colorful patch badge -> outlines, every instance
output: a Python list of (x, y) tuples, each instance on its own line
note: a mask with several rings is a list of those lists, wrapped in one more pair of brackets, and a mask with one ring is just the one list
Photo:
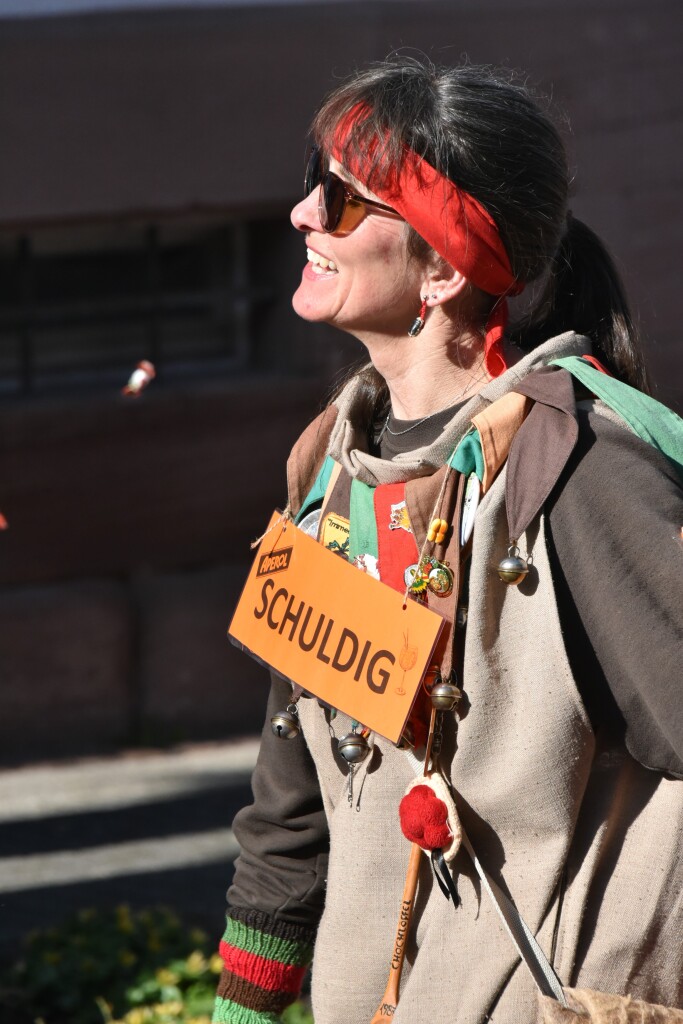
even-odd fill
[(407, 509), (405, 500), (395, 504), (390, 504), (390, 515), (389, 530), (395, 530), (402, 529), (411, 534), (413, 533)]
[(425, 556), (420, 563), (416, 563), (407, 567), (404, 574), (405, 584), (413, 594), (422, 595), (428, 589), (438, 597), (449, 597), (453, 590), (454, 580), (453, 573), (448, 564), (439, 561), (431, 556)]
[(354, 566), (364, 572), (376, 579), (380, 581), (380, 577), (377, 557), (367, 553), (357, 555), (353, 562)]
[(320, 535), (323, 546), (334, 553), (347, 557), (349, 548), (349, 542), (350, 524), (349, 520), (335, 513), (329, 513), (323, 521)]

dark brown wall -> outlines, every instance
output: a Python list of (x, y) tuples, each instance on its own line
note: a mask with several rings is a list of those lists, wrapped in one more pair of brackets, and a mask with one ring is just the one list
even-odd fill
[(0, 408), (0, 492), (9, 527), (0, 537), (0, 761), (103, 752), (127, 743), (155, 743), (257, 732), (267, 688), (264, 671), (229, 644), (225, 635), (251, 559), (250, 543), (265, 527), (270, 510), (287, 502), (285, 463), (292, 441), (317, 411), (319, 384), (254, 377), (179, 390), (151, 390), (136, 402), (114, 397)]
[(250, 541), (258, 534), (273, 502), (287, 503), (285, 465), (293, 440), (317, 411), (319, 387), (311, 382), (292, 380), (286, 383), (260, 375), (220, 384), (151, 390), (135, 401), (116, 395), (65, 403), (45, 402), (30, 408), (0, 406), (0, 459), (4, 492), (3, 509), (11, 528), (0, 539), (3, 550), (0, 584), (35, 583), (86, 576), (123, 576), (129, 572), (203, 565), (248, 553)]
[[(325, 2), (215, 9), (0, 22), (0, 244), (15, 228), (122, 217), (180, 215), (200, 206), (243, 216), (285, 211), (299, 193), (307, 123), (322, 94), (348, 69), (400, 46), (417, 47), (439, 60), (504, 63), (525, 68), (571, 121), (570, 149), (577, 168), (574, 212), (597, 229), (614, 251), (643, 324), (661, 398), (683, 406), (678, 333), (678, 276), (681, 212), (680, 74), (683, 7), (679, 0), (528, 0)], [(224, 630), (249, 556), (248, 542), (283, 495), (283, 463), (287, 448), (315, 407), (324, 382), (348, 348), (333, 333), (296, 322), (287, 300), (304, 255), (295, 234), (268, 247), (264, 275), (281, 296), (254, 326), (261, 361), (291, 372), (274, 383), (263, 377), (176, 389), (152, 389), (134, 406), (112, 399), (13, 403), (0, 408), (0, 507), (11, 523), (0, 539), (0, 747), (6, 757), (89, 751), (126, 741), (223, 735), (255, 728), (263, 686), (252, 667), (224, 641)]]
[(523, 4), (504, 0), (325, 2), (315, 4), (230, 6), (225, 9), (152, 12), (137, 14), (0, 22), (0, 221), (95, 215), (150, 208), (176, 209), (198, 204), (240, 208), (286, 202), (298, 194), (307, 121), (323, 92), (352, 66), (383, 55), (393, 46), (411, 46), (447, 61), (467, 54), (474, 62), (500, 62), (526, 69), (566, 112), (574, 129), (572, 144), (578, 170), (575, 213), (590, 222), (616, 252), (643, 322), (664, 398), (681, 402), (682, 391), (677, 376), (677, 270), (681, 216), (680, 68), (682, 53), (683, 5), (673, 0), (645, 4), (640, 0), (534, 0)]

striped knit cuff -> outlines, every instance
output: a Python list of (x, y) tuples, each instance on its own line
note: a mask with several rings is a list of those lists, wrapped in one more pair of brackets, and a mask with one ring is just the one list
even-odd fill
[(313, 932), (307, 928), (278, 921), (271, 916), (259, 911), (249, 911), (233, 908), (229, 913), (226, 930), (219, 948), (224, 965), (219, 983), (212, 1024), (277, 1024), (282, 1012), (299, 994), (304, 975), (312, 957)]

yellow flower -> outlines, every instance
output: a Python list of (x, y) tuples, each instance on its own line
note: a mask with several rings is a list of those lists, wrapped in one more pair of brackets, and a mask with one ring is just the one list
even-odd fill
[(178, 974), (167, 968), (159, 968), (155, 973), (156, 979), (160, 985), (165, 986), (176, 985), (180, 979)]
[(162, 946), (160, 939), (157, 933), (150, 933), (147, 940), (147, 947), (148, 951), (153, 952), (159, 952)]
[(187, 958), (186, 964), (189, 974), (198, 975), (206, 969), (207, 965), (206, 959), (200, 951), (196, 950)]
[(158, 1014), (167, 1015), (171, 1017), (177, 1017), (181, 1015), (183, 1011), (183, 1005), (181, 1001), (177, 1000), (173, 1000), (162, 1003), (155, 1004), (153, 1008), (155, 1013)]
[(223, 962), (221, 957), (218, 953), (214, 953), (211, 957), (209, 961), (209, 968), (211, 972), (218, 975), (222, 972)]
[(189, 938), (193, 945), (197, 946), (201, 946), (206, 942), (207, 938), (205, 932), (198, 928), (192, 928), (189, 933)]
[(137, 1008), (130, 1011), (126, 1014), (124, 1019), (127, 1024), (144, 1024), (144, 1016), (142, 1010)]
[(138, 958), (132, 951), (123, 949), (119, 952), (118, 959), (121, 966), (126, 967), (132, 966), (136, 963)]
[(146, 1024), (154, 1020), (154, 1011), (152, 1007), (140, 1007), (132, 1010), (127, 1013), (124, 1019), (127, 1024)]

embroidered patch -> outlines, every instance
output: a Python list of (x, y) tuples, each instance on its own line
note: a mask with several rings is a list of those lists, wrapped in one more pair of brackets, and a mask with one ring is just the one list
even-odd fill
[(390, 505), (390, 515), (389, 530), (395, 530), (402, 529), (411, 534), (413, 533), (405, 501), (398, 502), (400, 503)]
[(432, 568), (432, 564), (427, 560), (423, 560), (421, 570), (417, 562), (405, 568), (404, 577), (405, 585), (415, 594), (419, 594), (426, 591), (430, 572)]
[(378, 561), (376, 557), (370, 554), (358, 554), (352, 564), (357, 568), (366, 573), (375, 579), (379, 580), (380, 576), (378, 566)]
[(350, 524), (349, 520), (335, 513), (329, 513), (323, 521), (320, 535), (323, 546), (334, 553), (347, 557), (349, 549), (349, 542)]

